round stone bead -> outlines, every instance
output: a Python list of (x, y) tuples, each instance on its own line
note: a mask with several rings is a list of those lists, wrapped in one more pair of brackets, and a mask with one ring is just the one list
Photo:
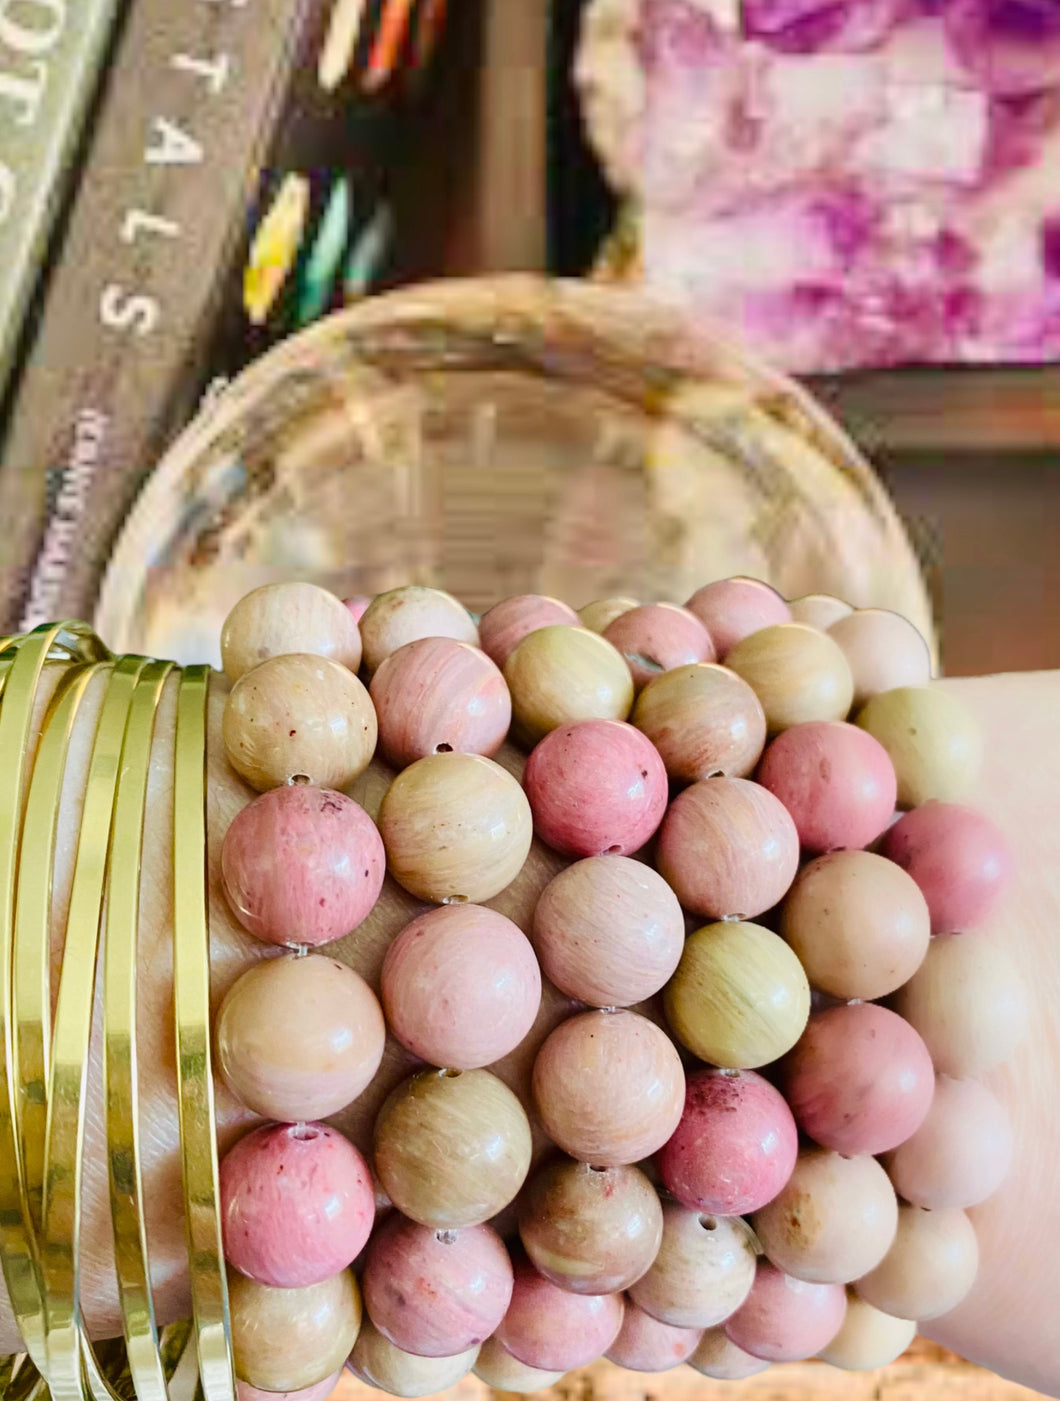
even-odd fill
[(655, 1319), (631, 1302), (627, 1301), (622, 1326), (615, 1341), (606, 1353), (607, 1359), (618, 1366), (638, 1372), (657, 1373), (669, 1370), (688, 1360), (700, 1342), (703, 1330), (699, 1328), (678, 1328)]
[(828, 633), (842, 648), (854, 680), (854, 704), (860, 707), (875, 695), (904, 686), (925, 686), (931, 679), (931, 656), (927, 643), (912, 623), (899, 614), (883, 609), (856, 610), (833, 623)]
[(237, 1379), (236, 1384), (236, 1401), (327, 1401), (343, 1376), (345, 1368), (339, 1368), (330, 1376), (315, 1385), (297, 1390), (279, 1393), (264, 1391)]
[(640, 691), (657, 676), (680, 666), (715, 661), (715, 651), (709, 632), (694, 613), (666, 602), (641, 605), (622, 614), (608, 625), (603, 635), (623, 656), (629, 665), (636, 690)]
[(782, 802), (794, 821), (803, 849), (815, 854), (839, 849), (863, 848), (874, 842), (886, 829), (893, 816), (897, 795), (897, 781), (888, 753), (870, 734), (844, 722), (810, 722), (784, 731), (766, 748), (756, 779)]
[(484, 614), (479, 625), (479, 630), (482, 648), (499, 668), (503, 668), (509, 657), (523, 639), (538, 629), (548, 626), (581, 626), (578, 613), (561, 601), (548, 596), (529, 594), (509, 598), (495, 605)]
[(794, 823), (782, 803), (762, 786), (745, 779), (716, 777), (691, 785), (670, 804), (659, 831), (656, 865), (685, 908), (703, 917), (751, 919), (776, 905), (788, 891), (799, 867), (799, 839)]
[(680, 965), (665, 992), (666, 1013), (671, 1028), (681, 1043), (697, 1057), (716, 1066), (732, 1069), (754, 1069), (778, 1059), (796, 1043), (807, 1025), (810, 1008), (810, 990), (804, 970), (792, 950), (775, 934), (761, 926), (744, 922), (721, 922), (699, 929), (688, 938)]
[(820, 1359), (846, 1371), (869, 1371), (886, 1367), (905, 1353), (916, 1335), (916, 1324), (911, 1321), (898, 1319), (877, 1310), (848, 1289), (846, 1316), (839, 1333), (819, 1354)]
[(477, 1346), (449, 1357), (422, 1357), (403, 1351), (387, 1339), (371, 1322), (366, 1320), (349, 1360), (349, 1366), (354, 1375), (369, 1386), (393, 1396), (411, 1398), (434, 1396), (457, 1384), (467, 1375), (475, 1364), (479, 1350)]
[(505, 1318), (495, 1333), (495, 1339), (517, 1359), (527, 1365), (542, 1370), (564, 1372), (587, 1365), (604, 1355), (618, 1335), (623, 1319), (623, 1300), (619, 1294), (581, 1295), (560, 1289), (542, 1276), (527, 1262), (516, 1268), (512, 1300)]
[(930, 939), (930, 919), (925, 899), (911, 877), (881, 856), (861, 851), (839, 851), (819, 857), (803, 868), (783, 906), (780, 931), (798, 956), (813, 986), (835, 998), (873, 1000), (892, 993), (914, 975), (926, 956)]
[(973, 809), (942, 802), (930, 802), (905, 814), (886, 833), (881, 852), (909, 873), (923, 892), (931, 915), (932, 934), (964, 932), (983, 923), (1009, 885), (1015, 865), (1010, 847), (994, 823)]
[(882, 1166), (871, 1156), (844, 1157), (824, 1149), (812, 1148), (801, 1151), (790, 1179), (774, 1200), (754, 1215), (752, 1224), (769, 1260), (780, 1269), (799, 1279), (822, 1284), (848, 1284), (878, 1266), (891, 1246), (897, 1230), (898, 1206), (893, 1188)]
[(311, 654), (329, 658), (355, 672), (361, 664), (362, 645), (357, 622), (336, 595), (306, 581), (266, 584), (245, 595), (227, 617), (221, 632), (221, 651), (224, 670), (230, 681), (235, 682), (245, 673), (271, 657), (292, 653)]
[(547, 1371), (530, 1367), (514, 1358), (495, 1338), (490, 1338), (481, 1347), (474, 1369), (474, 1375), (495, 1391), (528, 1394), (547, 1390), (563, 1379), (565, 1373), (561, 1371)]
[(298, 1391), (319, 1383), (342, 1366), (357, 1339), (361, 1324), (361, 1298), (353, 1273), (345, 1270), (325, 1281), (298, 1289), (281, 1289), (257, 1283), (239, 1274), (232, 1275), (228, 1285), (231, 1338), (236, 1376), (254, 1387), (269, 1392)]
[(565, 1152), (582, 1162), (605, 1166), (631, 1164), (649, 1157), (670, 1138), (680, 1119), (684, 1096), (684, 1072), (675, 1046), (658, 1026), (636, 1013), (620, 1010), (587, 1012), (562, 1022), (544, 1042), (533, 1065), (532, 1092), (538, 1115), (549, 1137)]
[(750, 1231), (742, 1219), (699, 1214), (672, 1203), (664, 1207), (663, 1237), (658, 1254), (650, 1270), (628, 1290), (631, 1298), (644, 1311), (670, 1326), (703, 1328), (717, 1325), (727, 1319), (747, 1298), (755, 1277), (755, 1245)]
[(747, 1300), (725, 1325), (726, 1335), (742, 1350), (769, 1362), (794, 1362), (817, 1356), (835, 1337), (843, 1323), (846, 1307), (846, 1294), (842, 1285), (810, 1283), (793, 1278), (763, 1258), (759, 1262), (753, 1287)]
[(509, 1256), (498, 1234), (486, 1224), (447, 1232), (424, 1227), (394, 1213), (372, 1240), (363, 1277), (364, 1302), (374, 1325), (387, 1339), (405, 1352), (431, 1357), (448, 1357), (475, 1347), (492, 1334), (505, 1315), (511, 1298), (513, 1274)]
[(374, 1192), (368, 1167), (358, 1150), (337, 1131), (321, 1123), (301, 1125), (268, 1124), (251, 1131), (226, 1154), (220, 1165), (220, 1195), (225, 1257), (239, 1272), (260, 1283), (282, 1288), (296, 1288), (321, 1283), (349, 1266), (367, 1243), (375, 1215)]
[(593, 856), (565, 868), (543, 889), (534, 913), (533, 940), (546, 975), (561, 992), (594, 1007), (627, 1007), (651, 997), (665, 985), (678, 965), (685, 942), (684, 916), (676, 896), (663, 879), (649, 865), (621, 856)]
[(700, 1342), (695, 1351), (689, 1359), (689, 1365), (698, 1372), (713, 1379), (731, 1381), (747, 1379), (768, 1369), (770, 1364), (745, 1352), (729, 1340), (723, 1327), (715, 1327), (704, 1331)]
[(739, 643), (726, 657), (726, 665), (750, 684), (763, 706), (769, 731), (775, 733), (795, 725), (813, 721), (846, 719), (852, 703), (853, 682), (848, 664), (842, 650), (830, 635), (798, 623), (785, 623), (764, 629)]
[(602, 1168), (563, 1159), (541, 1168), (531, 1180), (522, 1198), (518, 1229), (527, 1254), (539, 1273), (561, 1288), (577, 1293), (597, 1294), (622, 1292), (644, 1275), (655, 1260), (662, 1237), (663, 1211), (656, 1191), (643, 1171), (631, 1166)]
[(978, 724), (964, 705), (939, 687), (904, 687), (874, 696), (857, 714), (856, 723), (875, 737), (889, 753), (898, 781), (898, 803), (901, 808), (915, 808), (933, 800), (952, 802), (966, 798), (977, 780), (982, 761), (982, 736)]
[(374, 708), (365, 687), (347, 668), (329, 659), (303, 653), (273, 657), (242, 675), (227, 697), (221, 729), (226, 753), (233, 768), (253, 788), (261, 792), (291, 782), (307, 782), (323, 788), (344, 789), (370, 764), (377, 743), (377, 722)]
[(369, 673), (373, 673), (387, 657), (408, 643), (429, 637), (448, 637), (477, 647), (480, 643), (478, 629), (468, 610), (453, 596), (443, 591), (423, 586), (410, 585), (379, 594), (372, 601), (359, 622), (364, 651), (364, 663)]
[(580, 609), (578, 614), (581, 625), (594, 632), (602, 634), (614, 619), (638, 606), (638, 600), (624, 597), (612, 597), (591, 602)]
[(632, 726), (618, 721), (591, 720), (555, 728), (538, 743), (527, 760), (522, 780), (533, 812), (534, 829), (542, 841), (564, 854), (582, 857), (601, 854), (628, 855), (644, 846), (657, 830), (668, 805), (668, 781), (663, 761), (649, 740)]
[(696, 591), (685, 605), (705, 624), (713, 640), (719, 659), (724, 660), (733, 647), (747, 637), (765, 628), (791, 621), (791, 613), (787, 604), (773, 588), (759, 580), (741, 577), (735, 577), (710, 583)]
[(834, 624), (854, 611), (851, 605), (833, 596), (825, 594), (810, 594), (789, 602), (791, 620), (826, 631)]
[(917, 973), (894, 995), (893, 1008), (910, 1022), (925, 1041), (938, 1072), (960, 1078), (980, 1075), (1009, 1059), (1025, 1035), (1030, 1013), (1026, 986), (1006, 951), (990, 942), (983, 933), (935, 936)]
[(972, 1207), (992, 1196), (1001, 1187), (1010, 1169), (1014, 1154), (1014, 1135), (1008, 1114), (996, 1096), (982, 1083), (973, 1079), (954, 1079), (944, 1075), (937, 1078), (934, 1097), (924, 1122), (913, 1135), (885, 1160), (895, 1189), (909, 1203), (931, 1210)]
[(633, 723), (649, 738), (660, 754), (671, 778), (688, 783), (716, 776), (743, 778), (751, 773), (762, 754), (766, 738), (765, 715), (755, 693), (747, 683), (726, 668), (711, 664), (696, 664), (670, 670), (652, 680), (639, 695), (632, 716)]
[(658, 1169), (666, 1189), (686, 1208), (713, 1214), (744, 1215), (763, 1207), (779, 1193), (790, 1177), (799, 1150), (796, 1123), (783, 1096), (766, 1079), (752, 1071), (723, 1071), (705, 1068), (688, 1075), (684, 1110), (678, 1129), (657, 1156)]
[(455, 753), (431, 755), (419, 760), (395, 777), (382, 802), (378, 820), (392, 876), (416, 898), (437, 903), (485, 902), (506, 889), (521, 871), (532, 844), (531, 807), (518, 781), (492, 760), (479, 756)]
[(883, 1312), (905, 1320), (928, 1321), (950, 1312), (964, 1299), (974, 1284), (979, 1264), (978, 1242), (973, 1225), (962, 1210), (927, 1211), (915, 1206), (901, 1206), (896, 1238), (881, 1264), (857, 1282), (855, 1289), (861, 1298)]
[(353, 1102), (371, 1082), (382, 1060), (386, 1030), (380, 1005), (366, 982), (350, 968), (332, 959), (313, 955), (302, 958), (289, 955), (260, 962), (241, 975), (224, 998), (217, 1017), (216, 1038), (220, 1070), (230, 1089), (247, 1107), (266, 1118), (291, 1123), (326, 1118)]
[(901, 1016), (872, 1003), (857, 1003), (820, 1010), (811, 1017), (805, 1033), (785, 1062), (782, 1081), (785, 1094), (801, 1130), (818, 1144), (849, 1156), (864, 1154), (876, 1155), (897, 1147), (917, 1131), (928, 1114), (936, 1084), (932, 1059), (921, 1037)]
[(344, 605), (355, 622), (359, 624), (361, 619), (372, 601), (372, 596), (364, 595), (354, 595), (343, 600)]
[(559, 625), (542, 628), (528, 635), (509, 656), (503, 672), (510, 689), (517, 732), (524, 741), (534, 744), (555, 728), (587, 720), (626, 720), (633, 704), (634, 689), (629, 667), (615, 648), (606, 639), (587, 629)]
[(443, 1070), (423, 1072), (402, 1083), (387, 1099), (377, 1118), (375, 1128), (375, 1168), (388, 1197), (403, 1214), (422, 1225), (442, 1230), (478, 1225), (496, 1215), (514, 1199), (526, 1179), (531, 1159), (531, 1133), (527, 1116), (519, 1100), (503, 1082), (485, 1069), (462, 1071)]
[(519, 928), (502, 914), (477, 905), (453, 905), (430, 910), (405, 927), (388, 949), (381, 974), (383, 1004), (391, 1031), (408, 1050), (431, 1065), (460, 1070), (489, 1066), (516, 1049), (533, 1026), (541, 1003), (541, 974), (532, 945)]
[(385, 853), (379, 831), (359, 804), (337, 791), (300, 784), (271, 789), (243, 808), (231, 822), (222, 845), (221, 872), (226, 898), (242, 926), (264, 942), (293, 947), (323, 945), (347, 935), (365, 920), (379, 897), (385, 872)]
[(429, 754), (452, 752), (493, 756), (503, 743), (511, 722), (511, 699), (503, 676), (487, 655), (476, 648), (450, 638), (424, 638), (405, 645), (385, 659), (372, 677), (370, 693), (378, 715), (380, 746), (388, 763), (400, 769)]

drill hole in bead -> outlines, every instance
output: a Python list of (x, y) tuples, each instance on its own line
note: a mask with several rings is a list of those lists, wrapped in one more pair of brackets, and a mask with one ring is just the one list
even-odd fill
[(469, 903), (469, 897), (465, 894), (454, 894), (445, 898), (442, 902), (443, 905), (460, 905)]
[(456, 1243), (457, 1239), (457, 1233), (453, 1230), (440, 1230), (435, 1232), (435, 1240), (440, 1244), (448, 1246)]
[(622, 850), (621, 844), (613, 844), (607, 848), (604, 852), (600, 853), (603, 855), (613, 855), (620, 854)]
[(320, 1137), (320, 1131), (316, 1128), (303, 1124), (298, 1124), (289, 1129), (289, 1137), (294, 1140), (302, 1142), (313, 1141)]
[(590, 1165), (589, 1170), (591, 1173), (598, 1174), (603, 1174), (607, 1172), (607, 1168), (602, 1166)]
[(436, 745), (434, 749), (435, 754), (453, 753), (453, 745), (443, 742)]
[(291, 775), (288, 779), (289, 786), (307, 786), (311, 784), (311, 779), (309, 775), (302, 773)]
[(449, 1069), (442, 1070), (443, 1077), (452, 1079), (461, 1077), (462, 1071), (459, 1070)]
[(717, 1221), (715, 1217), (703, 1215), (699, 1217), (699, 1226), (706, 1232), (714, 1232), (717, 1228)]

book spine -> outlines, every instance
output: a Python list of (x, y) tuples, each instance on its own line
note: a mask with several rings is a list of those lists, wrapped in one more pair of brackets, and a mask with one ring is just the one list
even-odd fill
[(68, 184), (71, 172), (120, 16), (119, 0), (22, 0), (0, 7), (0, 269), (0, 396), (10, 375), (27, 309)]
[(48, 618), (90, 615), (108, 546), (170, 430), (192, 406), (201, 383), (204, 329), (211, 326), (226, 268), (234, 255), (280, 105), (310, 39), (317, 45), (325, 18), (323, 0), (138, 0), (130, 11), (102, 100), (97, 127), (10, 414), (0, 455), (0, 513), (6, 532), (0, 547), (0, 624), (25, 630)]

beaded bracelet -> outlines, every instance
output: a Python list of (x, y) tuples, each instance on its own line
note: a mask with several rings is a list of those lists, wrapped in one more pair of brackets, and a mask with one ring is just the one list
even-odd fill
[[(221, 1161), (221, 1206), (232, 1301), (232, 1343), (242, 1396), (286, 1389), (312, 1401), (328, 1392), (343, 1358), (363, 1380), (404, 1397), (444, 1390), (472, 1369), (492, 1387), (533, 1391), (603, 1354), (626, 1367), (656, 1372), (686, 1359), (708, 1377), (743, 1378), (775, 1362), (817, 1356), (843, 1368), (881, 1367), (906, 1349), (918, 1322), (953, 1309), (974, 1283), (979, 1252), (966, 1209), (996, 1192), (1008, 1169), (1013, 1140), (1004, 1109), (977, 1077), (1011, 1055), (1023, 1027), (1024, 991), (1002, 952), (975, 932), (1003, 890), (1012, 865), (1002, 837), (984, 817), (960, 805), (976, 779), (981, 741), (962, 707), (930, 682), (929, 648), (905, 619), (818, 595), (790, 604), (755, 580), (731, 579), (701, 588), (683, 607), (606, 598), (575, 611), (540, 595), (506, 600), (477, 620), (451, 595), (416, 585), (347, 604), (308, 584), (269, 585), (245, 597), (224, 626), (221, 654), (231, 683), (222, 732), (230, 764), (258, 793), (224, 835), (221, 877), (234, 916), (276, 952), (237, 980), (217, 1015), (218, 1064), (229, 1088), (266, 1119)], [(371, 1087), (384, 1100), (363, 1153), (326, 1123)], [(509, 1085), (520, 1046), (530, 1051), (533, 1124)], [(382, 1059), (384, 1037), (427, 1066), (400, 1080), (400, 1054)], [(314, 950), (343, 937), (344, 955), (371, 980)], [(384, 1206), (375, 1218), (369, 1158)]]

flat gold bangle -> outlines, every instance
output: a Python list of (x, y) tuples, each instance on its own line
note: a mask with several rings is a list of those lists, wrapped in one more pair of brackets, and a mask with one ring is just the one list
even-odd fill
[(183, 671), (178, 698), (174, 775), (174, 997), (177, 1044), (177, 1079), (188, 1250), (201, 1390), (206, 1401), (234, 1401), (235, 1390), (229, 1327), (228, 1296), (222, 1247), (211, 1059), (205, 805), (206, 781), (206, 714), (210, 668), (196, 665)]
[(92, 752), (75, 864), (53, 1035), (49, 1083), (40, 1261), (45, 1303), (48, 1366), (45, 1374), (54, 1401), (82, 1401), (86, 1374), (79, 1302), (79, 1257), (85, 1097), (103, 895), (114, 803), (130, 706), (146, 662), (144, 658), (124, 657), (114, 665), (104, 700)]
[(138, 1401), (167, 1401), (168, 1394), (153, 1306), (141, 1169), (137, 1060), (137, 986), (141, 869), (147, 791), (157, 710), (172, 663), (162, 662), (145, 667), (130, 710), (122, 757), (122, 771), (113, 816), (106, 910), (103, 984), (104, 1080), (110, 1197), (116, 1266), (127, 1355), (127, 1367)]
[[(5, 757), (0, 777), (0, 1052), (0, 1259), (14, 1316), (24, 1345), (39, 1373), (47, 1370), (39, 1261), (25, 1194), (15, 1099), (13, 1020), (11, 1000), (13, 934), (24, 793), (36, 694), (42, 671), (60, 636), (73, 636), (69, 624), (43, 628), (17, 641), (16, 653), (6, 666), (5, 687), (0, 713), (0, 753)], [(93, 662), (105, 659), (106, 651), (88, 629), (76, 630), (80, 661)]]

